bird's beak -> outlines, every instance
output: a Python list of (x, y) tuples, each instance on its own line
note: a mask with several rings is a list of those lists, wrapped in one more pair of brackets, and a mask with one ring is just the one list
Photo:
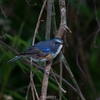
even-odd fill
[(64, 45), (64, 43), (60, 43), (58, 44)]

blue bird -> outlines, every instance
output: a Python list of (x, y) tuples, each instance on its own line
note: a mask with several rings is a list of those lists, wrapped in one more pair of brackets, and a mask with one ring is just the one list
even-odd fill
[(59, 53), (63, 46), (63, 40), (60, 38), (53, 38), (53, 39), (42, 41), (37, 43), (32, 46), (27, 50), (25, 52), (21, 53), (13, 58), (13, 59), (10, 60), (6, 63), (10, 63), (16, 60), (17, 60), (22, 57), (32, 57), (32, 60), (37, 63), (40, 62), (44, 62), (55, 58)]

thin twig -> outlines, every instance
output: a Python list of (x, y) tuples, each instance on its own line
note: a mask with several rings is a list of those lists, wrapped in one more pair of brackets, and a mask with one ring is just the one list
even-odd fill
[(35, 38), (37, 33), (38, 33), (38, 29), (41, 21), (40, 20), (44, 9), (46, 4), (47, 0), (45, 0), (41, 9), (38, 19), (35, 30), (34, 34), (33, 39), (32, 45), (34, 45)]
[(3, 17), (7, 19), (7, 16), (4, 11), (2, 6), (0, 4), (0, 8), (2, 12), (2, 14), (5, 16)]
[(47, 3), (47, 14), (46, 27), (46, 34), (45, 38), (46, 40), (50, 39), (50, 35), (51, 27), (51, 22), (52, 14), (52, 10), (54, 2), (54, 0), (48, 0)]
[[(72, 86), (72, 85), (67, 81), (63, 77), (62, 80), (65, 83), (70, 87), (79, 95), (75, 87)], [(57, 77), (57, 78), (60, 79), (60, 76), (52, 71), (51, 71), (51, 74), (52, 74)], [(65, 91), (66, 92), (64, 89), (62, 89), (63, 92)], [(64, 90), (64, 91), (63, 90)]]
[[(29, 88), (30, 90), (31, 84), (31, 79), (30, 82), (27, 88), (27, 91), (25, 99), (28, 100)], [(38, 68), (36, 66), (36, 68), (33, 73), (33, 77), (32, 75), (33, 78)], [(35, 91), (36, 95), (37, 99), (39, 98), (37, 94), (37, 92), (36, 92)], [(36, 91), (35, 87), (34, 85), (34, 90)], [(33, 66), (33, 63), (32, 64)]]
[(33, 100), (35, 100), (34, 89), (34, 85), (33, 78), (32, 65), (32, 58), (30, 61), (30, 83), (32, 94)]
[[(36, 35), (37, 32), (38, 34), (38, 29), (40, 24), (40, 20), (45, 6), (47, 0), (45, 0), (43, 4), (42, 8), (40, 12), (36, 26), (33, 38), (32, 44), (33, 46), (35, 41)], [(34, 100), (34, 94), (33, 87), (35, 91), (35, 93), (36, 95), (38, 100), (39, 100), (39, 98), (35, 87), (32, 75), (32, 65), (31, 65), (30, 72), (30, 77), (31, 83), (30, 82), (31, 86), (31, 87), (33, 99)], [(31, 59), (31, 64), (32, 64), (32, 57)], [(27, 1), (28, 0), (26, 0), (26, 1)], [(28, 1), (28, 3), (29, 3), (29, 2)]]
[(31, 85), (30, 87), (30, 82), (29, 85), (28, 84), (26, 95), (25, 100), (28, 100), (28, 96)]
[[(65, 94), (66, 92), (62, 87), (60, 83), (58, 81), (56, 77), (57, 73), (56, 76), (52, 69), (51, 68), (51, 74), (52, 72), (53, 76), (55, 79), (61, 91), (63, 91)], [(62, 81), (61, 75), (60, 77), (59, 75), (59, 79)]]
[(13, 52), (17, 55), (19, 54), (16, 50), (11, 47), (2, 41), (0, 39), (0, 44), (2, 45)]
[[(94, 96), (94, 97), (96, 97), (96, 90), (94, 85), (89, 70), (88, 70), (88, 66), (85, 60), (85, 56), (84, 56), (85, 54), (84, 54), (83, 48), (82, 48), (83, 44), (85, 44), (86, 40), (88, 40), (89, 39), (89, 37), (93, 35), (93, 32), (92, 35), (90, 35), (85, 40), (81, 46), (82, 41), (82, 38), (81, 37), (78, 37), (78, 42), (80, 46), (80, 48), (78, 49), (78, 51), (77, 51), (77, 55), (76, 55), (76, 62), (77, 62), (77, 65), (80, 70), (82, 73), (84, 75), (85, 81), (81, 84), (84, 85), (85, 82), (87, 78), (90, 88), (91, 88)], [(78, 55), (80, 55), (81, 59), (80, 59), (81, 60), (81, 63), (84, 69), (84, 72), (82, 70), (78, 61)], [(85, 73), (84, 73), (85, 72)]]
[(86, 100), (85, 99), (82, 93), (81, 92), (81, 91), (77, 83), (71, 70), (63, 54), (62, 53), (61, 57), (66, 69), (67, 69), (70, 75), (73, 82), (76, 87), (80, 97), (81, 97), (82, 100)]
[(96, 20), (99, 28), (98, 29), (95, 34), (94, 41), (94, 47), (96, 48), (100, 48), (100, 45), (98, 46), (97, 47), (96, 42), (97, 36), (100, 31), (100, 24), (97, 14), (96, 2), (95, 4), (96, 0), (93, 0), (94, 4), (94, 8)]
[(79, 0), (78, 8), (76, 14), (78, 15), (80, 10), (81, 4), (81, 2), (83, 1)]
[(26, 1), (28, 5), (34, 7), (32, 6), (36, 6), (36, 3), (32, 4), (30, 4), (30, 0), (26, 0)]
[(52, 17), (52, 21), (51, 25), (52, 23), (53, 34), (56, 35), (57, 31), (56, 21), (55, 14), (56, 16), (55, 7), (53, 3)]
[[(63, 60), (59, 59), (60, 61), (59, 60), (60, 66), (60, 84), (62, 88), (62, 73), (63, 69), (62, 66), (63, 68), (62, 61)], [(62, 91), (60, 89), (59, 94), (59, 100), (62, 100)], [(60, 55), (61, 56), (61, 52)], [(62, 57), (60, 57), (60, 58), (61, 58)]]
[(0, 39), (6, 39), (6, 33), (2, 35), (1, 34)]
[[(37, 98), (36, 100), (39, 100), (38, 92), (37, 92), (34, 82), (33, 83), (34, 90)], [(34, 99), (33, 98), (33, 100), (34, 100)]]

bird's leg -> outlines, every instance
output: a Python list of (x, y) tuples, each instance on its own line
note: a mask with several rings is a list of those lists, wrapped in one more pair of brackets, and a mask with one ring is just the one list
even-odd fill
[[(51, 74), (50, 70), (46, 70), (46, 73), (49, 75), (47, 76), (51, 76)], [(46, 61), (46, 62), (47, 67), (49, 63), (49, 67), (52, 60), (48, 60), (50, 61)]]
[(39, 68), (43, 70), (45, 73), (45, 74), (49, 76), (49, 75), (45, 70), (40, 64), (38, 61), (37, 65), (39, 65)]

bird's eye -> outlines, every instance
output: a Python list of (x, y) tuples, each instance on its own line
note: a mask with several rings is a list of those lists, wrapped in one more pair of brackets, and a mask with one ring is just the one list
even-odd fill
[(58, 44), (58, 42), (55, 42), (55, 44)]

